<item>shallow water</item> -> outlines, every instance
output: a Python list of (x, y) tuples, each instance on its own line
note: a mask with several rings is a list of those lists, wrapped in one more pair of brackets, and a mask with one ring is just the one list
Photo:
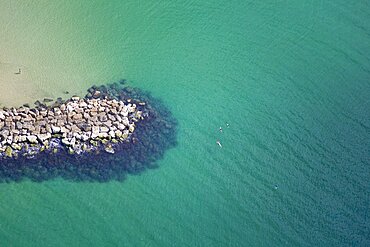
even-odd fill
[[(129, 84), (150, 91), (171, 109), (179, 124), (177, 147), (168, 151), (158, 163), (159, 167), (129, 178), (122, 182), (94, 183), (77, 183), (58, 179), (41, 183), (28, 182), (0, 184), (0, 244), (6, 246), (281, 246), (370, 246), (369, 206), (370, 148), (370, 65), (368, 55), (370, 51), (370, 5), (364, 2), (286, 1), (205, 1), (156, 1), (110, 1), (67, 1), (62, 4), (56, 1), (0, 1), (0, 87), (0, 104), (17, 105), (45, 97), (57, 97), (68, 91), (72, 94), (82, 94), (89, 86), (128, 78)], [(23, 68), (22, 79), (12, 73), (19, 67)], [(222, 149), (215, 143), (218, 139), (222, 144)]]

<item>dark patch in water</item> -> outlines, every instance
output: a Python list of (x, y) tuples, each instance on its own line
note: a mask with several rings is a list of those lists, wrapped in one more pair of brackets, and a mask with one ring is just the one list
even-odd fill
[(149, 113), (143, 120), (138, 122), (135, 130), (130, 141), (125, 143), (121, 143), (115, 147), (115, 155), (102, 151), (98, 153), (68, 154), (68, 150), (64, 149), (57, 153), (47, 152), (41, 153), (31, 159), (21, 156), (16, 159), (5, 159), (0, 161), (0, 182), (21, 181), (25, 179), (29, 179), (36, 182), (40, 182), (59, 177), (67, 180), (76, 181), (89, 181), (106, 182), (112, 180), (122, 181), (127, 174), (139, 174), (145, 170), (158, 167), (156, 161), (163, 158), (165, 151), (176, 146), (177, 142), (176, 138), (177, 132), (177, 121), (172, 115), (168, 108), (159, 100), (154, 98), (148, 93), (136, 88), (124, 87), (120, 86), (118, 82), (107, 86), (94, 87), (102, 92), (102, 96), (107, 95), (122, 100), (132, 99), (148, 103), (145, 106)]

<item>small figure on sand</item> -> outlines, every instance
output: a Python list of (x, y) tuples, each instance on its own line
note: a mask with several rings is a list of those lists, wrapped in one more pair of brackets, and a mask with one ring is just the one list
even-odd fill
[(21, 74), (22, 70), (21, 72), (21, 68), (19, 68), (18, 72), (14, 73), (17, 74)]
[(216, 143), (220, 146), (218, 147), (222, 148), (222, 146), (219, 140), (216, 141)]

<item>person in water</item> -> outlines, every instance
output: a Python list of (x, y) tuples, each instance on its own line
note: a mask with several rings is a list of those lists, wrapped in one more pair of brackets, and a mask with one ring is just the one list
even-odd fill
[(219, 127), (219, 131), (222, 132), (222, 127)]

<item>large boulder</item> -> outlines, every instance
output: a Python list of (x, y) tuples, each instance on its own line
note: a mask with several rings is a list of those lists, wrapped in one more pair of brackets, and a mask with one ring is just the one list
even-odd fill
[(38, 143), (38, 139), (37, 136), (33, 135), (29, 135), (28, 137), (27, 135), (27, 139), (30, 143), (34, 144), (37, 144)]

